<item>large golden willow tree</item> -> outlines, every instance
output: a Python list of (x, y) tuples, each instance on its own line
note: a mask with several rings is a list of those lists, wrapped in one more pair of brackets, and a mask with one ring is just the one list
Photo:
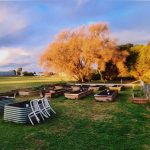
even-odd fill
[(93, 72), (93, 66), (97, 66), (97, 69), (100, 73), (105, 70), (105, 66), (107, 62), (112, 61), (118, 68), (121, 74), (125, 73), (126, 69), (124, 63), (126, 60), (126, 56), (129, 54), (125, 51), (118, 51), (116, 47), (116, 42), (112, 39), (110, 38), (107, 24), (101, 23), (96, 23), (98, 24), (94, 24), (87, 26), (83, 26), (77, 29), (71, 30), (67, 30), (62, 32), (57, 35), (54, 41), (50, 43), (48, 47), (41, 56), (40, 63), (42, 66), (48, 69), (50, 68), (55, 70), (57, 72), (63, 72), (72, 76), (79, 81), (83, 82), (90, 79), (91, 76)]
[(132, 50), (130, 51), (137, 53), (137, 59), (135, 63), (132, 67), (131, 74), (132, 75), (137, 79), (140, 79), (145, 81), (150, 82), (150, 41), (148, 44), (144, 45), (136, 45), (130, 49)]

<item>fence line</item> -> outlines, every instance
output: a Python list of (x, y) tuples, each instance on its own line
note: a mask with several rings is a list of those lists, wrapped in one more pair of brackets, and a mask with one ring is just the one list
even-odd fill
[(133, 87), (134, 85), (138, 85), (142, 86), (141, 83), (136, 84), (130, 83), (122, 84), (124, 83), (77, 83), (73, 84), (70, 85), (74, 85), (94, 85), (92, 86), (101, 85), (110, 86), (119, 85), (129, 87)]

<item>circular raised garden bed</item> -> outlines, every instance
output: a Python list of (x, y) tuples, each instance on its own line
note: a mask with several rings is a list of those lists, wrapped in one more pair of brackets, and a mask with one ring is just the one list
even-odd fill
[(0, 112), (3, 112), (4, 110), (4, 106), (10, 104), (14, 103), (14, 98), (8, 97), (0, 97)]
[(0, 96), (9, 96), (13, 97), (16, 92), (17, 91), (11, 91), (7, 92), (2, 92), (1, 91)]
[(149, 102), (150, 101), (146, 98), (142, 98), (134, 97), (132, 100), (133, 103), (138, 104), (145, 104)]
[(29, 119), (28, 121), (28, 115), (31, 111), (31, 108), (29, 104), (29, 101), (25, 101), (23, 102), (17, 103), (6, 105), (4, 109), (4, 119), (5, 121), (9, 121), (17, 123), (21, 123), (23, 124), (28, 123)]

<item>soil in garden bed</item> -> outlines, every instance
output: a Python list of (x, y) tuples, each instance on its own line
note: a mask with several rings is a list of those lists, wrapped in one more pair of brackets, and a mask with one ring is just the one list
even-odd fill
[(114, 85), (111, 87), (123, 87), (120, 85)]
[(84, 90), (89, 90), (87, 89), (91, 86), (89, 85), (83, 85), (80, 87)]
[(2, 92), (1, 91), (0, 96), (14, 96), (15, 91), (11, 91), (7, 92)]
[(105, 90), (103, 91), (98, 94), (95, 95), (102, 96), (108, 96), (112, 95), (117, 91), (109, 90)]
[(84, 89), (76, 91), (66, 92), (69, 94), (80, 94), (80, 93), (88, 91), (89, 90), (84, 90), (86, 89), (82, 90)]
[(0, 96), (0, 101), (12, 99), (13, 99), (15, 98), (3, 96)]
[(88, 87), (90, 88), (89, 89), (99, 88), (97, 89), (99, 90), (105, 90), (107, 88), (103, 85), (92, 85)]
[(49, 90), (49, 92), (59, 93), (60, 92), (65, 92), (65, 89), (55, 89), (53, 90)]
[(26, 108), (28, 104), (28, 108), (30, 105), (30, 101), (24, 101), (22, 102), (10, 104), (8, 105), (10, 106), (18, 107), (22, 108)]

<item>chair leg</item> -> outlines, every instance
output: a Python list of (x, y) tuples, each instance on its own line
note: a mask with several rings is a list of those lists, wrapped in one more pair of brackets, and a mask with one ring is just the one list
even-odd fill
[(44, 121), (44, 118), (42, 114), (41, 113), (40, 111), (40, 115)]
[(40, 120), (34, 112), (34, 115), (38, 123), (40, 122)]
[(30, 116), (28, 116), (29, 119), (31, 124), (34, 125), (34, 124)]
[(44, 117), (49, 118), (47, 112), (45, 110), (41, 110), (41, 114), (42, 113)]
[(45, 110), (48, 116), (50, 117), (51, 116), (47, 109), (45, 107)]
[(50, 105), (50, 111), (51, 109), (53, 113), (56, 114), (56, 113)]

